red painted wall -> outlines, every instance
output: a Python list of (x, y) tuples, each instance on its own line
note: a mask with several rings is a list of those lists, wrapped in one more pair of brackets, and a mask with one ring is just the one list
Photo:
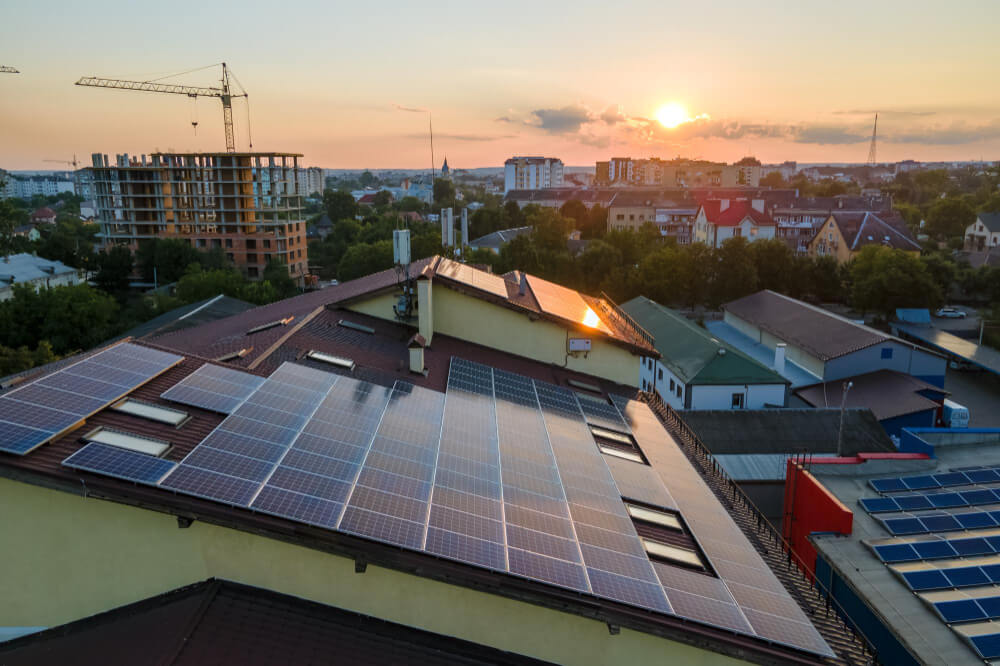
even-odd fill
[(853, 512), (844, 505), (823, 486), (816, 478), (789, 459), (787, 463), (782, 533), (785, 539), (790, 545), (808, 575), (813, 576), (815, 571), (816, 552), (808, 537), (815, 532), (851, 534), (853, 526)]

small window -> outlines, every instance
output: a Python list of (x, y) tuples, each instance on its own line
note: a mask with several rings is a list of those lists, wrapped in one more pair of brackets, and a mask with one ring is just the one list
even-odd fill
[(890, 347), (886, 348), (881, 348), (881, 359), (893, 359), (893, 349)]
[(589, 426), (599, 450), (604, 454), (642, 464), (648, 464), (637, 443), (631, 435), (594, 425)]
[(733, 393), (731, 401), (731, 408), (736, 409), (741, 409), (744, 407), (744, 403), (745, 397), (743, 393)]
[(660, 368), (658, 370), (658, 380), (662, 381), (663, 379), (663, 370), (664, 369)]
[[(669, 388), (670, 392), (674, 392), (675, 390), (675, 381), (672, 379), (670, 379), (669, 384)], [(662, 375), (661, 378), (662, 380)]]
[(688, 568), (707, 575), (715, 575), (680, 515), (676, 512), (630, 500), (623, 499), (627, 511), (650, 559)]
[(115, 430), (108, 429), (101, 426), (84, 435), (83, 439), (90, 442), (96, 442), (153, 456), (160, 456), (170, 449), (169, 442)]
[(682, 397), (682, 385), (678, 384), (676, 390), (676, 394), (678, 398)]
[(700, 556), (697, 552), (683, 548), (662, 543), (649, 539), (643, 538), (642, 541), (648, 555), (655, 558), (669, 561), (673, 563), (701, 569), (705, 568)]
[(651, 509), (626, 502), (626, 508), (630, 516), (634, 519), (643, 521), (679, 531), (683, 531), (683, 527), (679, 520), (675, 515)]
[(113, 405), (112, 409), (135, 416), (164, 423), (175, 426), (179, 426), (188, 420), (189, 416), (186, 412), (136, 400), (131, 398), (127, 398)]

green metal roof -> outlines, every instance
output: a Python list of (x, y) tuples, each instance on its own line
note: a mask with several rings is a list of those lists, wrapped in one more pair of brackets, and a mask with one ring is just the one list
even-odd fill
[(776, 372), (759, 363), (730, 345), (713, 337), (711, 333), (685, 317), (643, 296), (639, 296), (619, 306), (655, 338), (655, 347), (662, 356), (661, 362), (687, 385), (763, 384), (788, 384), (787, 380)]

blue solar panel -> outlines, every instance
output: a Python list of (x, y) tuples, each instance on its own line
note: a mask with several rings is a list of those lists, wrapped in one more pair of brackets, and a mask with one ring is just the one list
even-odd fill
[(883, 520), (885, 527), (891, 534), (896, 535), (915, 534), (927, 531), (925, 527), (917, 518), (897, 518)]
[(241, 371), (206, 363), (162, 394), (164, 399), (217, 412), (228, 414), (232, 412), (264, 382), (264, 378)]
[(933, 505), (926, 495), (901, 495), (893, 498), (902, 510), (913, 511), (917, 510), (932, 509)]
[(1000, 618), (1000, 596), (993, 596), (991, 597), (985, 597), (977, 598), (977, 602), (984, 611), (988, 618), (993, 619)]
[(971, 556), (987, 554), (991, 554), (995, 552), (993, 547), (983, 538), (970, 538), (966, 539), (955, 539), (948, 542), (960, 556)]
[(977, 566), (943, 569), (942, 571), (953, 587), (967, 587), (983, 585), (991, 583), (989, 577)]
[(154, 485), (175, 467), (176, 463), (153, 456), (99, 443), (91, 442), (61, 462), (64, 466), (146, 484)]
[(990, 578), (991, 582), (996, 583), (1000, 583), (1000, 564), (995, 565), (985, 565), (981, 567), (984, 573)]
[(958, 513), (954, 514), (955, 518), (964, 529), (974, 529), (997, 526), (997, 524), (993, 517), (988, 512), (969, 512), (965, 513)]
[(900, 479), (905, 487), (912, 490), (917, 490), (935, 488), (940, 487), (940, 485), (934, 477), (933, 475), (919, 475), (921, 476), (903, 477)]
[(953, 508), (967, 505), (967, 502), (957, 493), (939, 493), (926, 496), (931, 504), (936, 508)]
[(978, 653), (985, 659), (994, 659), (1000, 657), (1000, 633), (968, 637)]
[(970, 482), (969, 478), (962, 472), (951, 472), (947, 473), (937, 474), (933, 475), (934, 480), (942, 487), (965, 485)]
[(899, 478), (887, 478), (885, 479), (874, 479), (869, 482), (873, 489), (879, 492), (894, 492), (907, 490), (907, 488)]
[(919, 555), (920, 559), (932, 559), (949, 558), (957, 556), (957, 553), (948, 541), (938, 540), (932, 541), (924, 541), (911, 544), (916, 553)]
[(982, 470), (972, 470), (964, 472), (971, 482), (978, 483), (988, 483), (1000, 481), (1000, 473), (993, 469), (984, 469)]
[(905, 572), (901, 574), (904, 579), (910, 588), (915, 591), (920, 591), (945, 588), (951, 587), (951, 584), (940, 570), (927, 570), (923, 571), (917, 571)]
[(936, 602), (934, 606), (946, 623), (964, 622), (987, 619), (987, 615), (973, 599), (965, 599), (961, 600)]
[(901, 507), (897, 504), (895, 500), (891, 498), (863, 498), (858, 501), (868, 513), (889, 512), (899, 511)]
[(914, 561), (922, 559), (913, 548), (911, 544), (889, 544), (885, 545), (874, 546), (874, 550), (877, 555), (883, 562), (892, 563)]
[(975, 490), (963, 491), (959, 493), (966, 502), (970, 505), (979, 505), (997, 503), (998, 497), (993, 490), (987, 489)]
[(919, 519), (925, 528), (924, 531), (932, 533), (937, 532), (958, 530), (962, 528), (961, 524), (951, 514), (936, 515), (923, 516)]

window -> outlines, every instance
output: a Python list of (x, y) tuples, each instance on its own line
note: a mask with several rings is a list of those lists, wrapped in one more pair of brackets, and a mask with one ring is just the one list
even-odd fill
[(669, 389), (672, 393), (675, 389), (675, 381), (671, 378), (669, 382)]
[(590, 429), (598, 448), (603, 454), (627, 460), (641, 464), (648, 464), (635, 439), (629, 434), (590, 424)]
[(228, 248), (232, 248), (233, 246), (233, 240), (228, 238), (225, 241), (225, 247)]
[(257, 278), (258, 276), (258, 270), (256, 266), (251, 266), (247, 268), (247, 273), (248, 277), (253, 278)]
[(890, 347), (886, 348), (881, 348), (881, 359), (893, 359), (893, 349)]
[(263, 247), (266, 248), (270, 248), (271, 246), (271, 242), (269, 239), (265, 239), (263, 242)]
[(160, 456), (170, 449), (169, 442), (106, 428), (102, 426), (91, 431), (82, 438), (87, 441), (96, 442), (153, 456)]
[(745, 397), (744, 393), (733, 393), (731, 401), (731, 408), (736, 409), (741, 409), (744, 407), (744, 403)]
[(662, 381), (663, 379), (663, 370), (662, 368), (658, 368), (658, 380)]
[(189, 416), (186, 412), (144, 402), (130, 398), (126, 398), (113, 405), (112, 409), (135, 416), (173, 425), (179, 426), (188, 420)]
[(196, 242), (196, 246), (200, 248), (202, 248), (206, 247), (206, 240), (204, 239), (197, 239)]
[(677, 387), (676, 392), (677, 397), (682, 397), (682, 386), (678, 383)]
[(657, 507), (636, 502), (632, 500), (624, 499), (625, 507), (650, 559), (691, 569), (707, 575), (714, 575), (701, 551), (678, 513)]

